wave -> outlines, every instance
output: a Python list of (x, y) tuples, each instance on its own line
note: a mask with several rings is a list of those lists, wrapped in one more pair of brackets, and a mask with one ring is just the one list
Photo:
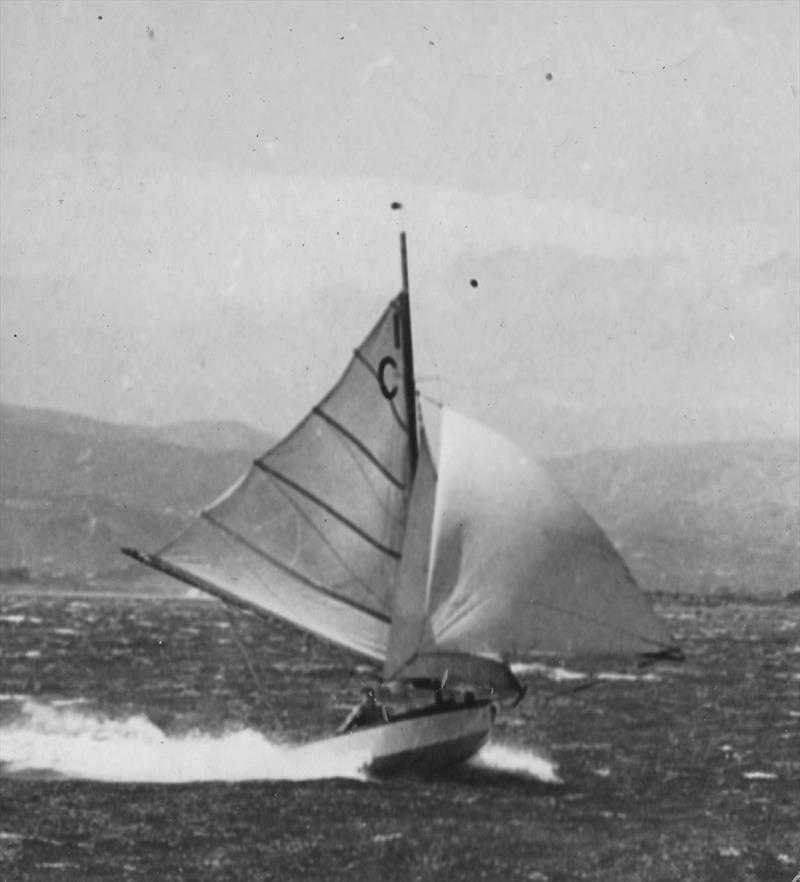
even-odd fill
[(26, 699), (15, 719), (6, 722), (0, 732), (0, 760), (5, 775), (40, 775), (125, 783), (184, 783), (206, 781), (280, 780), (295, 781), (334, 778), (367, 779), (362, 769), (366, 758), (351, 754), (343, 755), (326, 746), (282, 744), (250, 728), (214, 735), (197, 731), (181, 735), (169, 735), (142, 715), (116, 719), (67, 706), (59, 706)]
[(519, 677), (523, 677), (531, 675), (541, 675), (556, 682), (587, 679), (589, 674), (558, 666), (549, 665), (539, 662), (526, 663), (516, 663), (511, 666), (513, 673)]
[(563, 783), (557, 772), (557, 764), (532, 750), (519, 748), (499, 743), (489, 743), (472, 759), (467, 764), (473, 768), (479, 768), (527, 777), (546, 783)]
[(540, 675), (557, 683), (562, 683), (572, 681), (582, 681), (631, 682), (635, 681), (652, 682), (659, 682), (661, 677), (653, 672), (639, 673), (604, 671), (589, 673), (573, 670), (565, 667), (549, 665), (538, 662), (531, 663), (520, 663), (512, 665), (512, 672), (519, 677), (534, 675)]

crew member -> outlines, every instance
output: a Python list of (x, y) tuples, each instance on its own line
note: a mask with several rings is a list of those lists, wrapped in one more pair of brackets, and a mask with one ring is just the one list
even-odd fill
[(377, 700), (374, 689), (368, 687), (362, 690), (364, 697), (359, 705), (352, 710), (344, 722), (337, 731), (338, 735), (357, 728), (376, 725), (389, 722), (388, 709)]

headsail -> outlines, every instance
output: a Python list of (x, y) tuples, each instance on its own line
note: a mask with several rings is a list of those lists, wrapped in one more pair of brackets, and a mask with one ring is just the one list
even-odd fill
[(409, 414), (415, 405), (407, 396), (410, 342), (404, 327), (407, 296), (403, 293), (393, 300), (353, 357), (338, 384), (285, 439), (256, 461), (247, 475), (180, 535), (154, 555), (133, 554), (141, 560), (197, 586), (254, 609), (273, 614), (368, 657), (383, 660), (388, 637), (392, 593), (401, 556), (416, 440), (409, 441)]
[(596, 523), (536, 462), (528, 461), (519, 449), (498, 434), (447, 409), (443, 412), (438, 477), (423, 464), (428, 447), (422, 447), (419, 476), (429, 475), (427, 486), (418, 481), (412, 498), (407, 543), (419, 530), (430, 527), (429, 555), (424, 568), (424, 587), (416, 586), (417, 605), (399, 596), (395, 602), (386, 668), (390, 676), (435, 676), (460, 653), (488, 659), (510, 658), (532, 652), (566, 655), (627, 655), (668, 649), (671, 642), (663, 622), (656, 617), (623, 561)]

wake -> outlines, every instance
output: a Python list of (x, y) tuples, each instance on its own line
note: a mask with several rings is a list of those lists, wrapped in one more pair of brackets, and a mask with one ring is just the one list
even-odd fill
[[(219, 781), (304, 781), (337, 778), (370, 780), (365, 768), (368, 756), (350, 751), (342, 751), (335, 739), (301, 745), (280, 743), (253, 729), (242, 729), (217, 735), (196, 731), (176, 736), (165, 732), (141, 714), (117, 720), (73, 704), (43, 703), (24, 697), (18, 714), (0, 729), (0, 763), (4, 775), (67, 778), (119, 783), (153, 783), (176, 784)], [(468, 767), (530, 778), (549, 783), (560, 783), (555, 764), (533, 752), (492, 742), (468, 763)]]
[(367, 778), (362, 769), (366, 758), (351, 754), (342, 755), (326, 746), (281, 744), (254, 730), (246, 729), (215, 735), (196, 731), (182, 735), (169, 735), (143, 716), (138, 715), (118, 720), (84, 710), (49, 705), (26, 699), (17, 718), (0, 729), (0, 760), (5, 775), (49, 773), (53, 776), (121, 783), (186, 783), (207, 781), (310, 780), (329, 778)]

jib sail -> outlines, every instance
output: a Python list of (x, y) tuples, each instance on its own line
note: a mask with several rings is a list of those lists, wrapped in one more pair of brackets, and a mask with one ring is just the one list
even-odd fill
[[(671, 640), (663, 622), (654, 614), (619, 554), (592, 518), (540, 466), (495, 432), (453, 411), (443, 411), (438, 476), (434, 469), (426, 443), (421, 446), (418, 477), (411, 503), (406, 542), (427, 557), (404, 562), (395, 600), (386, 669), (388, 676), (415, 677), (462, 674), (466, 680), (482, 679), (500, 690), (502, 686), (498, 662), (533, 653), (568, 655), (629, 655), (670, 650)], [(487, 667), (483, 671), (475, 657), (485, 660)]]

